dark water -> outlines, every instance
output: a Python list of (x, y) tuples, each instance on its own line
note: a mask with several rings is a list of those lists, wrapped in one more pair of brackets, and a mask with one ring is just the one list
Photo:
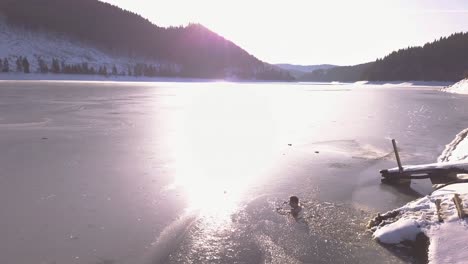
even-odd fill
[[(0, 225), (0, 263), (352, 263), (391, 263), (412, 262), (410, 257), (386, 249), (373, 242), (365, 229), (365, 223), (372, 214), (398, 207), (430, 191), (430, 182), (415, 182), (407, 190), (381, 185), (378, 170), (395, 166), (391, 152), (390, 138), (397, 138), (404, 164), (432, 163), (457, 133), (468, 126), (468, 97), (437, 92), (437, 88), (336, 85), (282, 84), (180, 83), (137, 84), (131, 83), (1, 82), (0, 90), (0, 202), (2, 213)], [(300, 197), (304, 206), (304, 223), (298, 223), (275, 212), (292, 194)]]

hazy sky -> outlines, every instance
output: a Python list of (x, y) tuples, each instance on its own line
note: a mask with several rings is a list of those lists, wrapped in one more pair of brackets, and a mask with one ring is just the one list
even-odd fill
[(372, 61), (397, 49), (426, 43), (442, 36), (447, 36), (455, 32), (468, 31), (468, 1), (454, 0), (391, 0), (386, 1), (374, 0), (289, 0), (235, 0), (231, 1), (213, 0), (103, 0), (137, 13), (150, 20), (159, 26), (184, 25), (190, 22), (200, 23), (232, 41), (260, 59), (270, 63), (319, 64), (325, 63), (343, 65), (348, 65)]

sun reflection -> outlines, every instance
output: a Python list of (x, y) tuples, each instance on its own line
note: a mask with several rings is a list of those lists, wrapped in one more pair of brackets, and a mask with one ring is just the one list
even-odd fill
[[(271, 84), (264, 87), (260, 84), (255, 85), (221, 82), (200, 84), (196, 89), (187, 89), (178, 95), (178, 112), (174, 118), (176, 124), (170, 148), (175, 152), (175, 172), (174, 186), (183, 190), (187, 198), (190, 208), (198, 210), (205, 214), (221, 218), (230, 215), (249, 189), (257, 183), (264, 183), (268, 172), (283, 155), (297, 143), (303, 144), (305, 137), (309, 137), (315, 133), (324, 133), (321, 123), (331, 122), (340, 113), (335, 94), (323, 95), (307, 92), (307, 87), (303, 85), (272, 86)], [(317, 124), (308, 122), (310, 115), (314, 115), (313, 119)], [(309, 103), (313, 95), (315, 104)]]
[(268, 100), (259, 94), (254, 92), (239, 91), (239, 87), (232, 87), (227, 83), (218, 83), (215, 88), (208, 88), (203, 91), (199, 90), (195, 93), (186, 93), (184, 108), (180, 113), (176, 141), (176, 170), (175, 185), (184, 188), (191, 208), (200, 210), (205, 214), (215, 215), (220, 217), (228, 215), (235, 210), (240, 199), (250, 185), (260, 177), (274, 157), (273, 148), (277, 145), (273, 119), (268, 106)]

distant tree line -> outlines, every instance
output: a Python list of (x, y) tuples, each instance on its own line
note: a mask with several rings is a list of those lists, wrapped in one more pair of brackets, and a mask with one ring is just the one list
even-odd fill
[(354, 82), (359, 80), (363, 80), (364, 73), (371, 67), (372, 67), (373, 63), (366, 63), (362, 64), (353, 66), (341, 66), (328, 69), (321, 69), (315, 70), (310, 73), (306, 74), (299, 78), (299, 80), (304, 81), (329, 82), (335, 81), (346, 82)]
[(13, 70), (10, 65), (10, 62), (8, 58), (3, 58), (5, 59), (0, 58), (0, 72), (6, 73), (11, 72), (19, 72), (30, 73), (30, 64), (27, 58), (28, 57), (24, 57), (20, 56), (16, 58), (15, 62), (16, 66), (16, 70)]
[(0, 66), (1, 72), (10, 72), (10, 68), (8, 59), (6, 58), (2, 61), (1, 57), (0, 60)]
[[(63, 33), (84, 42), (91, 43), (97, 47), (115, 54), (131, 57), (141, 57), (156, 61), (166, 61), (181, 66), (178, 70), (178, 76), (188, 77), (215, 78), (221, 77), (227, 68), (239, 68), (251, 75), (255, 75), (270, 79), (291, 79), (286, 71), (266, 69), (262, 74), (252, 74), (259, 68), (263, 68), (264, 63), (248, 53), (236, 45), (199, 24), (191, 24), (186, 27), (176, 27), (162, 28), (155, 25), (138, 15), (115, 6), (95, 0), (0, 0), (0, 11), (7, 19), (9, 23), (31, 30), (45, 30), (54, 32)], [(164, 70), (153, 68), (149, 65), (140, 65), (131, 70), (133, 75), (143, 75), (147, 76), (172, 74), (173, 71)], [(67, 69), (71, 71), (81, 71), (75, 64), (75, 69)], [(104, 73), (104, 69), (94, 69), (98, 72)]]
[(357, 81), (361, 80), (378, 81), (411, 81), (415, 80), (424, 81), (456, 81), (468, 77), (468, 33), (455, 33), (448, 37), (444, 37), (420, 47), (411, 47), (395, 51), (384, 57), (373, 62), (354, 66), (338, 67), (327, 70), (317, 70), (302, 77), (303, 80), (318, 81)]
[(0, 58), (0, 72), (6, 73), (11, 72), (17, 72), (30, 73), (33, 71), (38, 73), (71, 74), (84, 74), (110, 76), (132, 76), (139, 77), (143, 76), (148, 77), (170, 77), (179, 76), (180, 72), (175, 64), (158, 64), (138, 63), (126, 65), (127, 70), (123, 70), (119, 71), (116, 65), (108, 68), (106, 65), (98, 66), (90, 66), (88, 62), (76, 63), (67, 63), (56, 58), (54, 58), (49, 62), (41, 57), (37, 57), (37, 71), (31, 70), (31, 67), (27, 57), (20, 56), (15, 59), (16, 69), (12, 69), (10, 66), (10, 59), (6, 58)]

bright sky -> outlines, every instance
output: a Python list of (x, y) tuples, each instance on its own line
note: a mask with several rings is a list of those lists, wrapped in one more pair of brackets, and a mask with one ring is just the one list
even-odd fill
[(456, 32), (468, 31), (468, 1), (456, 0), (323, 0), (234, 0), (230, 1), (216, 0), (104, 0), (104, 1), (139, 14), (161, 27), (185, 25), (191, 22), (200, 23), (237, 44), (261, 60), (271, 63), (288, 63), (309, 65), (316, 64), (324, 64), (350, 65), (371, 61), (384, 56), (394, 50), (425, 43)]

